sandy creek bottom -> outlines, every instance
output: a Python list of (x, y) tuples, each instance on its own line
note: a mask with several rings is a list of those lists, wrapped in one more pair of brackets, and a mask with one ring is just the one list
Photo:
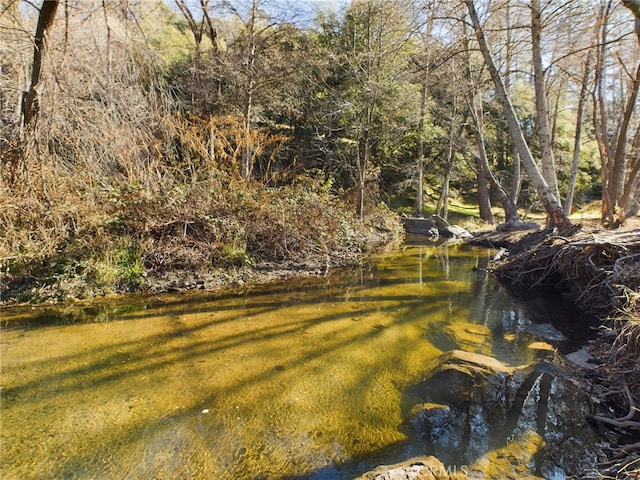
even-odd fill
[(382, 463), (393, 463), (424, 453), (406, 418), (414, 402), (408, 387), (422, 379), (442, 352), (455, 348), (489, 355), (513, 367), (531, 362), (535, 351), (527, 347), (537, 339), (525, 331), (532, 322), (570, 322), (575, 311), (549, 300), (514, 298), (482, 270), (493, 252), (461, 245), (410, 245), (378, 257), (368, 267), (323, 278), (297, 280), (216, 293), (168, 294), (150, 297), (136, 296), (58, 308), (5, 308), (2, 313), (1, 356), (1, 439), (2, 461), (0, 476), (4, 479), (348, 479)]

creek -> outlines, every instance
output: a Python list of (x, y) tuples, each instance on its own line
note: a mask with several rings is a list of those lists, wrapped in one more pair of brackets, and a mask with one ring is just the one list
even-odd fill
[[(484, 271), (494, 252), (461, 244), (409, 245), (376, 257), (366, 267), (319, 278), (306, 278), (221, 291), (121, 297), (59, 307), (5, 307), (1, 313), (2, 461), (0, 474), (3, 479), (349, 479), (384, 463), (395, 463), (424, 453), (429, 444), (413, 430), (407, 414), (419, 400), (411, 387), (425, 378), (443, 353), (456, 349), (490, 356), (513, 368), (533, 363), (541, 352), (530, 344), (543, 340), (531, 325), (552, 324), (564, 332), (570, 341), (547, 340), (553, 352), (575, 350), (589, 330), (574, 320), (585, 316), (556, 299), (515, 296)], [(478, 460), (452, 451), (446, 461), (461, 466)]]

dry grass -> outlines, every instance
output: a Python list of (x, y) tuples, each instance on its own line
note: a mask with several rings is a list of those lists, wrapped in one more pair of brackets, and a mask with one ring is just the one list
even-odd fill
[[(333, 195), (326, 179), (276, 167), (274, 159), (286, 138), (255, 128), (247, 130), (239, 117), (228, 115), (202, 117), (185, 114), (165, 86), (164, 78), (144, 37), (132, 23), (125, 27), (119, 11), (109, 11), (88, 16), (71, 10), (67, 37), (61, 25), (53, 29), (47, 53), (40, 114), (35, 128), (22, 132), (19, 116), (9, 105), (19, 105), (22, 72), (28, 66), (29, 56), (14, 53), (31, 51), (28, 29), (9, 24), (5, 30), (14, 32), (0, 48), (0, 60), (6, 73), (0, 80), (0, 159), (0, 255), (2, 300), (61, 299), (104, 292), (144, 289), (152, 274), (181, 268), (197, 273), (270, 261), (352, 263), (364, 249), (365, 227), (355, 219), (352, 208)], [(239, 154), (248, 147), (258, 159), (255, 182), (239, 179)]]
[[(165, 177), (163, 186), (172, 186), (166, 191), (160, 190), (154, 195), (140, 185), (102, 184), (94, 189), (53, 188), (45, 198), (32, 190), (20, 191), (16, 186), (0, 191), (0, 202), (4, 207), (0, 216), (0, 227), (4, 233), (0, 239), (4, 273), (2, 289), (17, 299), (56, 295), (65, 290), (61, 284), (79, 280), (103, 291), (125, 291), (144, 287), (146, 276), (173, 270), (186, 270), (205, 273), (220, 268), (243, 267), (262, 262), (289, 262), (326, 264), (354, 263), (367, 248), (365, 230), (352, 213), (354, 208), (337, 199), (321, 180), (303, 177), (281, 186), (268, 188), (259, 183), (241, 182), (212, 169), (210, 179), (186, 183), (174, 178), (170, 184)], [(50, 170), (38, 177), (45, 180), (59, 178)]]

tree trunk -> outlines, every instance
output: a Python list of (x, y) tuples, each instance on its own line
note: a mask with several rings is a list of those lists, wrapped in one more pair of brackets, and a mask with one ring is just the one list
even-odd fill
[(488, 176), (485, 170), (483, 161), (479, 156), (475, 156), (475, 162), (477, 175), (478, 193), (479, 214), (481, 219), (482, 220), (490, 224), (494, 224), (494, 218), (491, 209), (491, 205), (488, 185)]
[[(505, 74), (504, 78), (505, 90), (510, 95), (511, 80), (513, 53), (514, 48), (513, 45), (512, 31), (510, 27), (512, 25), (511, 14), (511, 7), (508, 1), (505, 6), (506, 10), (506, 23), (508, 28), (506, 30), (506, 41), (505, 50), (506, 54), (505, 63)], [(510, 198), (515, 207), (518, 205), (522, 182), (521, 167), (520, 157), (516, 147), (512, 143), (511, 148), (511, 152), (513, 160), (512, 173), (511, 193)], [(502, 136), (503, 129), (500, 123), (499, 130)]]
[(595, 71), (595, 99), (593, 107), (593, 113), (594, 131), (599, 151), (601, 162), (601, 182), (602, 188), (601, 219), (603, 223), (614, 223), (614, 200), (610, 195), (609, 183), (612, 166), (613, 153), (608, 138), (607, 130), (608, 126), (608, 114), (606, 108), (604, 79), (605, 73), (605, 48), (608, 32), (608, 20), (612, 6), (611, 1), (601, 7), (599, 23), (599, 32), (597, 55)]
[(244, 179), (248, 179), (251, 175), (253, 161), (253, 157), (251, 137), (251, 118), (252, 114), (251, 110), (252, 106), (253, 93), (252, 82), (250, 81), (247, 89), (243, 114), (243, 130), (244, 128), (243, 137), (244, 135), (241, 160), (241, 177)]
[(542, 26), (539, 0), (531, 0), (531, 23), (532, 45), (532, 55), (534, 74), (534, 81), (536, 112), (536, 123), (538, 138), (540, 144), (541, 154), (542, 174), (550, 190), (560, 205), (560, 198), (555, 169), (555, 161), (553, 152), (552, 137), (549, 122), (549, 112), (544, 83), (544, 73), (542, 65), (541, 37), (542, 31)]
[[(633, 144), (633, 150), (636, 152), (633, 160), (629, 166), (628, 180), (624, 187), (624, 190), (621, 201), (621, 207), (625, 214), (625, 218), (628, 218), (637, 215), (638, 207), (637, 202), (637, 198), (640, 193), (640, 178), (638, 177), (640, 170), (640, 123), (637, 127)], [(636, 199), (632, 198), (635, 193)]]
[(465, 0), (480, 48), (508, 122), (510, 133), (526, 170), (549, 216), (551, 223), (561, 231), (568, 231), (574, 227), (557, 200), (552, 189), (548, 185), (538, 168), (524, 136), (514, 109), (497, 69), (479, 21), (473, 0)]
[(446, 220), (448, 220), (448, 199), (450, 188), (450, 174), (452, 165), (452, 161), (448, 161), (447, 164), (445, 174), (437, 204), (436, 211), (436, 215), (440, 216)]
[(627, 216), (629, 217), (638, 215), (638, 211), (640, 210), (640, 185), (637, 185), (635, 196), (635, 197), (631, 203), (630, 201), (630, 205)]
[(366, 170), (369, 162), (370, 152), (370, 145), (369, 130), (366, 128), (359, 143), (357, 158), (357, 163), (356, 167), (358, 178), (358, 184), (357, 199), (356, 212), (360, 220), (363, 220), (364, 216), (365, 195), (366, 185)]
[(421, 218), (423, 215), (423, 198), (424, 194), (423, 190), (424, 186), (424, 137), (423, 139), (426, 113), (427, 85), (427, 75), (425, 74), (421, 88), (421, 92), (420, 115), (418, 127), (418, 150), (417, 154), (418, 158), (417, 171), (417, 187), (415, 209), (415, 215)]
[(34, 40), (34, 52), (30, 87), (28, 91), (23, 93), (22, 102), (22, 123), (25, 128), (37, 117), (39, 110), (39, 93), (38, 89), (40, 84), (43, 58), (46, 46), (46, 39), (48, 31), (52, 24), (59, 4), (59, 0), (44, 0), (39, 15)]
[[(640, 88), (640, 62), (638, 65), (630, 87), (622, 119), (613, 138), (609, 138), (609, 120), (606, 109), (607, 105), (604, 77), (605, 73), (605, 57), (608, 32), (608, 21), (612, 6), (611, 1), (601, 9), (600, 43), (596, 65), (596, 101), (594, 107), (594, 129), (601, 159), (602, 199), (602, 222), (611, 226), (617, 226), (626, 220), (626, 212), (631, 211), (629, 203), (634, 196), (639, 172), (635, 165), (629, 169), (626, 163), (628, 136), (632, 118), (637, 106), (637, 100)], [(636, 2), (623, 2), (635, 14), (634, 6), (640, 8)]]
[(457, 97), (454, 97), (453, 111), (451, 115), (450, 122), (449, 145), (447, 155), (447, 159), (445, 175), (436, 211), (436, 214), (442, 216), (446, 221), (448, 218), (448, 200), (450, 188), (450, 181), (454, 158), (454, 135), (455, 117), (457, 110)]
[(566, 200), (564, 208), (567, 215), (571, 213), (573, 206), (574, 195), (580, 158), (582, 125), (583, 121), (585, 103), (587, 99), (588, 89), (587, 84), (590, 73), (590, 65), (592, 57), (591, 52), (589, 52), (584, 68), (581, 89), (578, 104), (576, 117), (576, 125), (574, 139), (574, 147), (572, 159), (572, 164)]
[(241, 176), (244, 180), (250, 178), (254, 160), (253, 147), (251, 139), (251, 130), (252, 116), (253, 98), (255, 82), (255, 67), (256, 45), (255, 31), (258, 12), (256, 0), (253, 0), (248, 36), (246, 75), (245, 84), (245, 94), (243, 115), (244, 125), (244, 144), (242, 154)]
[[(477, 170), (479, 179), (484, 175), (491, 185), (495, 192), (503, 208), (505, 215), (505, 220), (508, 224), (518, 221), (517, 208), (498, 180), (493, 174), (489, 164), (484, 141), (482, 122), (482, 106), (474, 91), (471, 94), (471, 99), (469, 107), (473, 121), (477, 147), (478, 151), (475, 161), (480, 164), (481, 168)], [(486, 182), (483, 188), (479, 182), (478, 189), (486, 188)], [(489, 212), (486, 216), (491, 215), (491, 222), (493, 219), (489, 206)], [(487, 198), (489, 193), (486, 193)]]
[(517, 148), (513, 145), (513, 162), (511, 194), (510, 198), (513, 204), (517, 206), (519, 199), (521, 190), (522, 182), (521, 163), (519, 154)]
[[(640, 63), (639, 61), (632, 83), (622, 121), (619, 129), (615, 153), (614, 169), (613, 173), (616, 184), (616, 192), (621, 212), (621, 221), (625, 220), (625, 212), (628, 206), (625, 205), (625, 190), (634, 188), (636, 182), (636, 178), (638, 173), (637, 169), (627, 172), (627, 144), (631, 122), (634, 113), (637, 108), (637, 101), (640, 88)], [(630, 192), (626, 197), (630, 199)]]
[(640, 64), (639, 62), (632, 84), (626, 106), (615, 143), (615, 149), (612, 148), (613, 152), (612, 170), (610, 172), (611, 177), (609, 181), (610, 191), (610, 195), (616, 206), (619, 206), (622, 194), (626, 169), (626, 160), (628, 133), (632, 118), (636, 105), (640, 83)]

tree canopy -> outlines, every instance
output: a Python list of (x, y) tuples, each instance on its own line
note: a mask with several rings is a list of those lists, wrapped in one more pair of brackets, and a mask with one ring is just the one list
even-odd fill
[[(483, 221), (494, 221), (490, 206), (500, 204), (504, 210), (498, 221), (515, 221), (526, 211), (546, 211), (549, 223), (563, 230), (571, 226), (570, 211), (594, 199), (602, 199), (602, 222), (615, 227), (637, 213), (640, 197), (640, 125), (637, 100), (640, 81), (640, 43), (633, 32), (638, 20), (638, 1), (601, 0), (587, 4), (542, 0), (517, 3), (493, 1), (354, 0), (334, 11), (271, 0), (221, 1), (148, 0), (40, 1), (2, 0), (0, 11), (0, 117), (3, 195), (52, 204), (72, 202), (55, 195), (62, 190), (82, 191), (95, 201), (129, 206), (160, 198), (172, 202), (216, 178), (229, 191), (242, 191), (250, 186), (273, 190), (313, 178), (363, 218), (384, 203), (407, 214), (437, 213), (446, 217), (448, 199), (456, 195), (478, 205)], [(20, 215), (3, 220), (16, 225)]]

